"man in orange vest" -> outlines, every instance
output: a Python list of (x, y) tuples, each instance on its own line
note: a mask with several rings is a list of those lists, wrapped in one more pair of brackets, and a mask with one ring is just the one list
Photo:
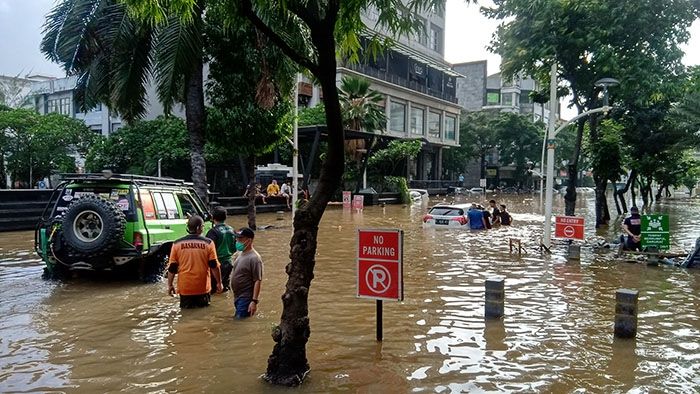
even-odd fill
[[(201, 217), (196, 215), (189, 218), (187, 225), (188, 235), (175, 241), (172, 246), (170, 254), (168, 270), (168, 291), (170, 295), (180, 294), (180, 308), (193, 308), (204, 307), (210, 305), (211, 279), (212, 275), (216, 281), (217, 293), (223, 292), (220, 267), (217, 257), (214, 241), (202, 236), (204, 222)], [(176, 274), (178, 277), (178, 286), (176, 290), (173, 282)]]

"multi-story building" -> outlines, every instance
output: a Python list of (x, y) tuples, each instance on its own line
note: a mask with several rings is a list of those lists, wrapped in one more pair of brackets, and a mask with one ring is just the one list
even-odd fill
[[(444, 60), (444, 40), (445, 22), (444, 7), (424, 11), (419, 14), (426, 29), (418, 34), (408, 37), (395, 37), (396, 43), (375, 58), (362, 59), (359, 63), (341, 63), (338, 68), (338, 84), (344, 76), (359, 76), (369, 80), (374, 90), (385, 96), (384, 105), (387, 121), (385, 136), (401, 139), (419, 139), (423, 141), (423, 147), (417, 159), (408, 164), (407, 173), (409, 179), (424, 180), (436, 180), (442, 177), (442, 155), (445, 148), (459, 145), (459, 121), (460, 109), (455, 90), (458, 73), (451, 69), (451, 65)], [(312, 106), (322, 100), (320, 89), (306, 80), (299, 83), (300, 105)], [(376, 27), (379, 15), (376, 9), (371, 8), (362, 16), (367, 27), (374, 28), (376, 33), (389, 35)]]
[(0, 75), (0, 103), (8, 106), (12, 108), (27, 107), (31, 107), (31, 84), (49, 79), (50, 77), (39, 75), (28, 75), (24, 77), (18, 76), (10, 76)]
[[(88, 127), (96, 133), (107, 136), (122, 127), (124, 123), (119, 115), (110, 111), (106, 105), (100, 104), (88, 111), (81, 111), (75, 99), (75, 92), (77, 76), (62, 78), (49, 78), (31, 83), (30, 101), (33, 106), (40, 114), (55, 113), (63, 114), (73, 118), (83, 120)], [(148, 102), (147, 111), (144, 117), (145, 120), (151, 120), (164, 113), (164, 109), (157, 98), (154, 86), (148, 84), (147, 91), (147, 98)], [(182, 109), (176, 106), (172, 111), (175, 115), (185, 117)]]
[[(534, 102), (531, 97), (531, 93), (542, 89), (538, 82), (529, 77), (519, 76), (512, 81), (503, 80), (499, 72), (488, 76), (486, 60), (454, 64), (452, 68), (460, 74), (457, 80), (457, 97), (461, 108), (467, 111), (479, 111), (483, 110), (504, 111), (523, 114), (530, 116), (533, 122), (548, 123), (550, 114), (548, 102), (543, 104)], [(487, 185), (495, 185), (512, 178), (515, 167), (508, 165), (511, 163), (500, 163), (498, 152), (494, 150), (486, 156), (483, 168), (480, 160), (468, 164), (465, 176), (465, 186), (479, 186), (480, 179), (487, 178)], [(558, 106), (560, 115), (561, 106)]]

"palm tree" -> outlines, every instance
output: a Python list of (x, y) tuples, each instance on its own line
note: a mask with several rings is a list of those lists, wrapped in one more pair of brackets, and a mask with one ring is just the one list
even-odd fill
[(207, 202), (206, 164), (204, 158), (204, 144), (205, 116), (203, 81), (202, 18), (205, 2), (198, 0), (189, 18), (169, 16), (166, 23), (154, 24), (134, 18), (120, 0), (61, 0), (47, 16), (41, 50), (49, 59), (62, 65), (68, 75), (78, 76), (75, 97), (80, 109), (88, 110), (103, 102), (113, 111), (118, 113), (128, 122), (141, 118), (147, 111), (147, 86), (151, 81), (155, 82), (158, 97), (167, 112), (177, 103), (184, 103), (187, 127), (191, 145), (190, 153), (193, 181), (199, 196)]
[[(384, 100), (384, 96), (376, 91), (372, 90), (370, 82), (366, 79), (357, 77), (350, 77), (344, 76), (339, 89), (339, 96), (344, 125), (346, 129), (371, 133), (382, 132), (386, 129), (387, 120), (384, 108), (380, 105)], [(377, 137), (373, 136), (368, 138), (347, 140), (345, 144), (345, 151), (346, 157), (352, 158), (356, 161), (360, 177), (366, 169), (368, 158), (377, 141)], [(360, 183), (358, 180), (355, 191), (359, 193)]]

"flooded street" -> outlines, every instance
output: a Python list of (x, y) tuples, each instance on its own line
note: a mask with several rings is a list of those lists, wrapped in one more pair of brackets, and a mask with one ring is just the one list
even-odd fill
[[(359, 214), (329, 206), (321, 224), (315, 275), (310, 294), (311, 337), (307, 349), (312, 372), (300, 390), (304, 392), (569, 392), (700, 392), (700, 270), (615, 262), (612, 253), (599, 253), (584, 245), (580, 262), (566, 262), (563, 244), (556, 244), (553, 256), (541, 256), (536, 247), (542, 234), (543, 217), (538, 209), (539, 196), (502, 196), (515, 220), (514, 226), (479, 232), (423, 228), (421, 224), (428, 205), (369, 207)], [(0, 392), (290, 392), (264, 384), (259, 377), (265, 370), (273, 344), (270, 333), (279, 320), (289, 252), (290, 216), (278, 221), (275, 214), (261, 214), (257, 223), (276, 226), (256, 234), (255, 246), (263, 258), (265, 269), (258, 316), (244, 321), (233, 321), (232, 294), (215, 296), (210, 308), (180, 311), (177, 300), (168, 296), (165, 281), (155, 284), (81, 278), (59, 283), (41, 280), (43, 264), (33, 251), (33, 232), (0, 233)], [(384, 342), (375, 342), (375, 302), (356, 298), (356, 228), (402, 228), (404, 232), (404, 302), (384, 302)], [(689, 250), (700, 233), (700, 201), (680, 200), (658, 204), (653, 211), (671, 214), (671, 243)], [(639, 332), (635, 340), (613, 339), (615, 289), (625, 287), (639, 290)], [(503, 320), (484, 321), (484, 280), (495, 277), (505, 278), (506, 306)], [(593, 236), (593, 193), (582, 195), (576, 209), (586, 216), (586, 236)], [(508, 238), (520, 238), (527, 253), (520, 257), (509, 253)], [(619, 223), (597, 235), (609, 240), (620, 234)], [(236, 227), (244, 225), (244, 216), (233, 216), (227, 222)], [(555, 197), (555, 213), (563, 213), (563, 201), (560, 196)], [(443, 200), (433, 197), (431, 205)], [(459, 197), (465, 203), (473, 198)]]

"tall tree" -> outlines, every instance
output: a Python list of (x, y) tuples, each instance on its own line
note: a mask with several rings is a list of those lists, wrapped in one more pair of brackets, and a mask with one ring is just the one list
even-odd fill
[[(664, 84), (682, 73), (680, 44), (687, 42), (689, 25), (700, 15), (700, 2), (683, 0), (655, 1), (613, 0), (573, 2), (561, 0), (551, 1), (506, 0), (497, 2), (495, 7), (484, 10), (488, 16), (503, 20), (492, 42), (492, 50), (503, 56), (502, 71), (507, 78), (523, 71), (547, 82), (550, 65), (555, 61), (559, 67), (558, 77), (568, 83), (573, 97), (571, 103), (580, 114), (601, 105), (601, 88), (594, 86), (594, 82), (600, 78), (614, 76), (621, 81), (614, 99), (623, 102), (648, 102), (662, 93)], [(587, 120), (583, 118), (577, 123), (578, 131), (575, 151), (569, 166), (569, 184), (565, 198), (567, 214), (573, 214), (575, 208), (577, 171), (585, 122), (589, 122), (590, 141), (598, 141), (597, 119), (593, 117)], [(605, 177), (597, 177), (596, 204), (605, 204)], [(603, 218), (597, 217), (597, 225), (603, 224)]]
[[(207, 134), (211, 151), (222, 161), (237, 160), (239, 156), (244, 157), (248, 183), (248, 226), (256, 229), (255, 186), (255, 156), (269, 152), (280, 144), (288, 144), (284, 137), (290, 137), (292, 132), (292, 88), (297, 67), (244, 17), (239, 15), (232, 24), (235, 15), (229, 15), (225, 24), (223, 8), (225, 1), (211, 1), (210, 7), (211, 12), (207, 18), (206, 41), (205, 49), (210, 58), (207, 91), (210, 103)], [(228, 143), (214, 143), (214, 141), (225, 141)]]
[(41, 48), (42, 52), (51, 60), (62, 65), (68, 75), (78, 76), (75, 98), (80, 109), (87, 110), (102, 102), (129, 122), (141, 118), (147, 111), (147, 86), (151, 81), (155, 82), (158, 97), (167, 112), (177, 103), (184, 103), (190, 146), (190, 160), (195, 188), (202, 199), (208, 201), (204, 149), (205, 111), (204, 104), (202, 35), (205, 0), (191, 0), (185, 15), (157, 14), (161, 23), (155, 24), (137, 17), (139, 13), (127, 12), (126, 6), (118, 0), (61, 0), (47, 16)]

